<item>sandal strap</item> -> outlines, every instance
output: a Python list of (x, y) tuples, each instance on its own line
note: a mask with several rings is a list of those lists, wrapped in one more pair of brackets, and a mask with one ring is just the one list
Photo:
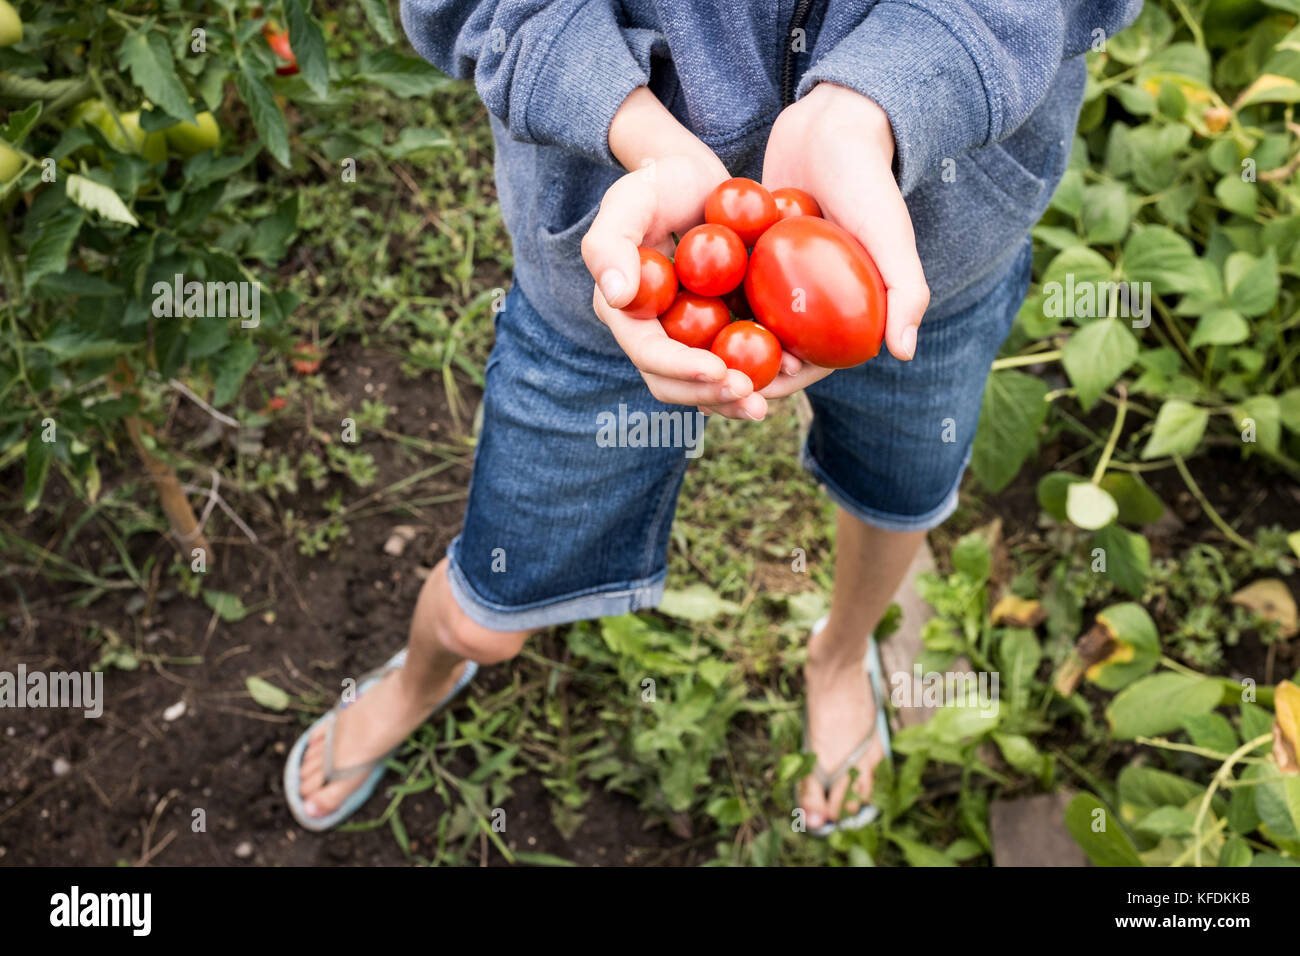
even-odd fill
[(833, 770), (828, 772), (822, 769), (820, 764), (814, 765), (813, 772), (824, 790), (828, 791), (855, 766), (865, 755), (876, 735), (878, 721), (873, 720), (871, 727), (852, 752), (841, 761)]
[[(326, 785), (337, 781), (368, 774), (390, 757), (391, 752), (361, 763), (344, 768), (335, 768), (334, 763), (335, 736), (338, 713), (359, 698), (359, 694), (350, 701), (342, 701), (329, 711), (324, 718), (325, 724), (324, 756), (323, 763), (323, 780)], [(404, 657), (396, 661), (390, 661), (363, 674), (356, 684), (359, 689), (372, 679), (381, 679), (391, 671), (400, 669), (404, 663)]]
[(325, 732), (323, 766), (323, 781), (326, 785), (345, 779), (368, 774), (388, 758), (388, 753), (359, 764), (344, 768), (335, 768), (334, 762), (335, 731), (339, 709), (335, 707), (325, 717)]

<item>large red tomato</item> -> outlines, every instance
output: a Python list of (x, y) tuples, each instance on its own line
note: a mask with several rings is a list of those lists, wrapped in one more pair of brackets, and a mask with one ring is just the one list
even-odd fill
[(787, 351), (804, 361), (828, 368), (849, 368), (876, 356), (882, 343), (886, 324), (886, 287), (873, 261), (859, 242), (846, 231), (824, 219), (800, 216), (779, 221), (765, 232), (752, 251), (745, 281), (746, 296), (758, 320), (775, 334)]
[(772, 196), (759, 182), (741, 177), (735, 177), (720, 184), (707, 197), (705, 207), (705, 222), (726, 226), (736, 232), (746, 247), (752, 247), (762, 233), (779, 219), (777, 204)]
[(761, 390), (775, 379), (780, 369), (782, 345), (771, 332), (756, 323), (748, 321), (736, 321), (725, 326), (716, 336), (710, 350), (721, 358), (728, 368), (740, 371), (749, 377), (755, 390)]

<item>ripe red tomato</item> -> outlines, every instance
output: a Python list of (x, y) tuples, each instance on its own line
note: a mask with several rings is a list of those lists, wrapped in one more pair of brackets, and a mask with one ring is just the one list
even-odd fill
[(295, 347), (292, 355), (291, 364), (299, 374), (308, 375), (313, 374), (320, 369), (323, 358), (323, 352), (307, 341), (300, 341)]
[(743, 372), (750, 378), (755, 390), (763, 389), (774, 380), (780, 369), (782, 347), (776, 336), (762, 326), (750, 321), (737, 321), (729, 324), (719, 332), (711, 347), (711, 351), (722, 359), (727, 367)]
[(678, 291), (678, 279), (672, 262), (664, 255), (653, 249), (641, 247), (637, 250), (640, 256), (640, 276), (636, 294), (623, 311), (636, 318), (647, 319), (655, 318), (667, 310), (672, 304)]
[(708, 296), (719, 296), (734, 290), (744, 279), (746, 264), (746, 250), (740, 237), (728, 227), (716, 224), (704, 224), (691, 228), (681, 239), (676, 247), (675, 262), (678, 276), (685, 287), (695, 293)]
[(750, 179), (738, 177), (720, 183), (705, 200), (705, 222), (722, 225), (734, 230), (746, 247), (752, 247), (762, 233), (779, 219), (779, 215), (773, 196), (760, 184)]
[(720, 298), (698, 295), (688, 291), (681, 291), (671, 307), (660, 317), (662, 324), (668, 336), (693, 348), (708, 349), (717, 335), (730, 321), (730, 314), (727, 305)]
[(288, 33), (277, 29), (268, 24), (263, 29), (264, 36), (273, 52), (278, 58), (287, 62), (283, 65), (277, 66), (275, 72), (279, 75), (287, 76), (297, 74), (299, 70), (295, 55), (292, 50)]
[(803, 190), (793, 187), (783, 187), (772, 191), (772, 195), (781, 219), (791, 218), (802, 215), (821, 217), (822, 213), (820, 206), (812, 195)]
[(753, 251), (745, 281), (745, 292), (758, 321), (771, 330), (789, 352), (802, 360), (828, 368), (848, 368), (876, 356), (883, 340), (886, 321), (886, 288), (880, 273), (862, 245), (848, 232), (824, 219), (801, 216), (780, 221), (762, 236)]

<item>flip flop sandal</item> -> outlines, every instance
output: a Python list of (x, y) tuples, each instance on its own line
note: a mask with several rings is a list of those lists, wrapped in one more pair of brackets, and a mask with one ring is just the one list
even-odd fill
[[(345, 768), (335, 768), (334, 763), (335, 732), (338, 713), (375, 686), (391, 672), (404, 666), (407, 652), (404, 648), (382, 666), (364, 675), (358, 685), (356, 697), (351, 703), (342, 701), (320, 718), (297, 739), (286, 761), (283, 779), (286, 800), (293, 818), (306, 830), (322, 832), (333, 828), (353, 814), (369, 799), (385, 772), (384, 762), (397, 751), (400, 744), (385, 754), (364, 763)], [(301, 797), (301, 767), (309, 739), (319, 726), (325, 727), (324, 780), (326, 785), (341, 780), (368, 774), (363, 784), (350, 794), (336, 810), (326, 816), (310, 816)], [(435, 714), (454, 698), (473, 678), (477, 670), (476, 662), (467, 661), (464, 671), (448, 694), (434, 707), (429, 716)]]
[[(825, 793), (829, 792), (839, 780), (848, 775), (865, 754), (877, 736), (881, 740), (885, 761), (891, 758), (890, 737), (887, 713), (885, 707), (885, 689), (878, 646), (873, 637), (869, 637), (867, 654), (864, 660), (864, 669), (869, 677), (878, 713), (877, 721), (848, 756), (833, 771), (827, 772), (818, 763), (812, 771)], [(830, 821), (817, 828), (808, 831), (812, 836), (825, 837), (838, 830), (855, 830), (867, 826), (877, 818), (879, 810), (875, 805), (868, 803), (852, 816), (842, 820)], [(805, 710), (803, 751), (810, 752), (807, 714)], [(812, 634), (818, 633), (827, 623), (825, 616), (813, 625)]]

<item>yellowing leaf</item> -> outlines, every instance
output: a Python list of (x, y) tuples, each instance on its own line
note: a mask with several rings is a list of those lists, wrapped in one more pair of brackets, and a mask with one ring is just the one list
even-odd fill
[(1015, 627), (1031, 628), (1042, 622), (1048, 614), (1038, 600), (1020, 598), (1009, 593), (998, 601), (991, 612), (991, 623), (995, 625), (1004, 624)]
[(1237, 109), (1261, 103), (1277, 103), (1300, 102), (1300, 84), (1288, 77), (1274, 74), (1264, 74), (1241, 93), (1234, 105)]
[(1095, 681), (1106, 665), (1125, 663), (1135, 659), (1135, 650), (1132, 645), (1122, 642), (1116, 642), (1108, 656), (1089, 667), (1086, 672), (1087, 679)]
[(1234, 593), (1231, 599), (1233, 603), (1252, 610), (1265, 619), (1275, 621), (1279, 624), (1279, 632), (1284, 639), (1293, 636), (1298, 632), (1297, 607), (1288, 587), (1282, 580), (1273, 578), (1256, 581)]
[(1277, 686), (1275, 693), (1275, 722), (1273, 726), (1273, 755), (1282, 773), (1300, 774), (1300, 760), (1296, 759), (1300, 751), (1300, 687), (1289, 681), (1282, 681)]

